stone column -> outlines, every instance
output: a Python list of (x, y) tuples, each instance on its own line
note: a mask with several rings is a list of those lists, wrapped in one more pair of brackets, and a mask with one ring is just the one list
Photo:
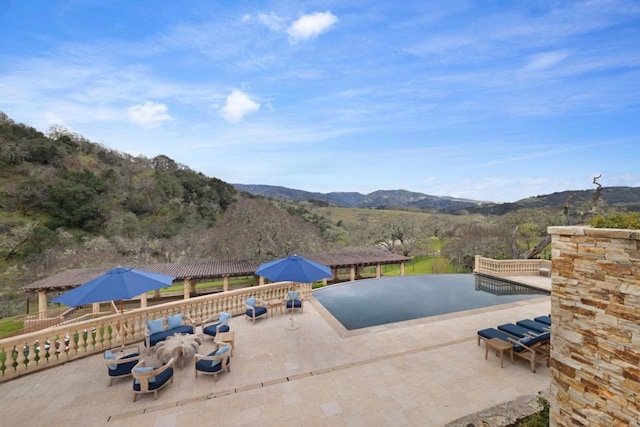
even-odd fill
[(548, 227), (552, 238), (551, 355), (550, 426), (618, 426), (637, 425), (640, 418), (640, 299), (640, 230), (610, 229), (599, 229), (587, 227)]
[(145, 308), (149, 305), (147, 304), (148, 302), (147, 295), (146, 293), (142, 293), (140, 297), (140, 308)]
[(355, 281), (356, 272), (356, 268), (355, 265), (350, 267), (350, 281)]
[(404, 261), (400, 263), (400, 275), (403, 276), (405, 275), (405, 263)]
[(380, 278), (381, 276), (381, 264), (376, 264), (376, 278)]
[(190, 298), (191, 286), (190, 278), (185, 278), (183, 284), (183, 292), (184, 298), (185, 300)]
[(223, 290), (224, 292), (228, 292), (229, 290), (229, 276), (224, 276), (223, 279)]
[(38, 303), (39, 319), (42, 320), (46, 319), (48, 315), (47, 298), (47, 291), (45, 290), (38, 290)]

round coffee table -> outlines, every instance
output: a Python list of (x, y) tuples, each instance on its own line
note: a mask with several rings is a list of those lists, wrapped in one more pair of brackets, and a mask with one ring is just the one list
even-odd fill
[(201, 336), (194, 334), (175, 334), (156, 344), (155, 349), (155, 357), (163, 364), (167, 363), (173, 356), (176, 360), (176, 366), (183, 367), (185, 359), (191, 359), (196, 354), (199, 347), (203, 342), (203, 338)]

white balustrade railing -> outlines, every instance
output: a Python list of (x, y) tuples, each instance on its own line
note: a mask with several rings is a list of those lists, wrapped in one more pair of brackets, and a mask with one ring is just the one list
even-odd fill
[(551, 269), (551, 261), (538, 259), (520, 259), (498, 260), (476, 256), (475, 261), (474, 273), (484, 273), (492, 275), (501, 276), (528, 275), (548, 275)]
[[(278, 282), (269, 284), (244, 288), (137, 309), (71, 324), (57, 326), (0, 340), (0, 383), (48, 367), (54, 366), (119, 346), (143, 341), (145, 337), (147, 320), (179, 313), (189, 316), (197, 325), (222, 311), (230, 312), (234, 315), (244, 314), (245, 310), (244, 300), (252, 295), (263, 300), (283, 299), (292, 288), (292, 282)], [(311, 296), (311, 286), (302, 284), (299, 288), (303, 296), (307, 298)]]

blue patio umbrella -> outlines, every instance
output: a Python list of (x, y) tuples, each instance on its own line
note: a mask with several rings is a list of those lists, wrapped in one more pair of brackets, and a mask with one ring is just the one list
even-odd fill
[[(272, 281), (291, 281), (297, 283), (310, 283), (334, 276), (333, 275), (330, 268), (322, 264), (318, 263), (297, 255), (294, 255), (266, 263), (259, 266), (254, 274), (265, 277)], [(291, 312), (291, 327), (293, 330), (293, 306)]]
[[(100, 302), (121, 301), (121, 316), (123, 316), (123, 300), (127, 300), (144, 293), (171, 285), (175, 277), (167, 275), (138, 270), (127, 267), (118, 267), (110, 270), (102, 275), (87, 282), (53, 299), (52, 302), (59, 303), (74, 307)], [(124, 346), (124, 337), (121, 333), (123, 341)]]
[(175, 277), (167, 275), (138, 270), (126, 267), (118, 267), (108, 271), (102, 275), (83, 284), (59, 296), (51, 301), (65, 304), (74, 307), (93, 303), (109, 301), (115, 301), (129, 299), (147, 292), (171, 285)]
[(290, 281), (300, 283), (310, 283), (327, 278), (332, 277), (332, 273), (330, 268), (322, 264), (318, 263), (297, 255), (293, 255), (287, 257), (266, 263), (260, 265), (256, 271), (255, 274), (265, 277), (272, 281)]

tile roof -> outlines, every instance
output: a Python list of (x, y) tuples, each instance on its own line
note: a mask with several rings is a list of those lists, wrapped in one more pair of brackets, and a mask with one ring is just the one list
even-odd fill
[[(209, 279), (227, 277), (252, 276), (262, 262), (245, 260), (246, 261), (212, 260), (194, 263), (175, 263), (132, 265), (130, 267), (147, 271), (175, 276), (176, 280), (193, 279)], [(411, 258), (399, 255), (380, 249), (349, 249), (334, 252), (318, 253), (304, 256), (316, 262), (335, 268), (371, 266), (379, 264), (397, 264), (411, 260)], [(64, 290), (76, 287), (99, 276), (115, 266), (98, 268), (80, 268), (70, 269), (39, 280), (22, 287), (24, 291), (50, 290)]]

